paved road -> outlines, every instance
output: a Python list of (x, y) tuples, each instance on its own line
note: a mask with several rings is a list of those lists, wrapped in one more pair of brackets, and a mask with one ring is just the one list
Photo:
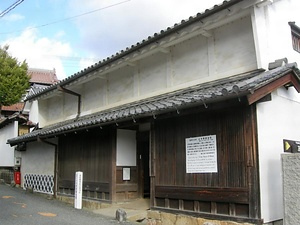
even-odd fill
[[(56, 200), (48, 200), (43, 196), (26, 192), (19, 188), (13, 188), (9, 186), (1, 184), (0, 187), (0, 224), (3, 225), (97, 225), (115, 225), (120, 224), (115, 220), (98, 215), (87, 210), (78, 210), (73, 208), (73, 206)], [(123, 224), (129, 225), (129, 222), (124, 222)]]

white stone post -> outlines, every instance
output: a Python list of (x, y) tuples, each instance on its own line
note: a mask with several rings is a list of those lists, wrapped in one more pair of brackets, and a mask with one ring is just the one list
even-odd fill
[(77, 173), (76, 171), (75, 178), (75, 196), (74, 207), (77, 209), (82, 209), (82, 193), (83, 177), (83, 172), (78, 171)]

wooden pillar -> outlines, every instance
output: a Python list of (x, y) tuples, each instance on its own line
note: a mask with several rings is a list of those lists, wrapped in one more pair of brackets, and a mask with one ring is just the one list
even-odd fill
[(116, 200), (116, 137), (117, 132), (116, 129), (111, 129), (110, 133), (111, 133), (110, 137), (111, 145), (111, 163), (109, 164), (110, 166), (110, 173), (109, 190), (110, 200), (111, 202), (115, 202)]
[(249, 194), (249, 217), (251, 218), (260, 219), (261, 215), (260, 204), (259, 178), (258, 156), (257, 141), (257, 128), (256, 109), (256, 105), (251, 105), (249, 110), (247, 110), (245, 120), (245, 133), (246, 149), (247, 171), (248, 180)]
[(150, 177), (150, 207), (155, 207), (155, 185), (156, 167), (156, 160), (155, 162), (156, 154), (155, 136), (155, 132), (154, 125), (153, 122), (151, 126), (150, 137), (150, 148), (149, 152), (150, 156), (150, 166), (149, 164), (150, 169), (149, 173)]

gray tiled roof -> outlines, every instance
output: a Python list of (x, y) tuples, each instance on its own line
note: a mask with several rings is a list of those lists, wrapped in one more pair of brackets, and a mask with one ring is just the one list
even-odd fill
[(46, 85), (48, 86), (44, 85), (40, 85), (34, 84), (35, 85), (31, 86), (30, 90), (29, 95), (34, 95), (42, 91), (46, 88), (50, 86)]
[(4, 127), (8, 124), (13, 122), (14, 121), (20, 121), (28, 123), (26, 122), (28, 122), (28, 118), (26, 116), (19, 113), (14, 113), (14, 114), (10, 116), (5, 118), (1, 118), (0, 121), (0, 129)]
[(238, 98), (247, 95), (281, 77), (291, 72), (293, 72), (297, 77), (298, 82), (299, 80), (299, 73), (296, 64), (290, 64), (268, 71), (259, 70), (244, 74), (201, 84), (174, 92), (150, 98), (140, 101), (92, 114), (55, 124), (19, 137), (8, 140), (9, 144), (14, 145), (20, 142), (34, 140), (38, 137), (50, 137), (68, 132), (82, 129), (86, 129), (111, 123), (116, 123), (120, 121), (133, 120), (142, 117), (153, 116), (170, 111), (174, 111), (179, 109), (196, 105), (205, 105), (212, 102), (216, 102), (231, 98)]
[(175, 32), (188, 26), (209, 16), (222, 10), (227, 9), (233, 5), (244, 0), (224, 0), (220, 5), (215, 5), (210, 9), (206, 9), (203, 13), (199, 13), (194, 16), (192, 16), (187, 19), (175, 24), (171, 27), (167, 27), (167, 28), (157, 33), (155, 33), (147, 38), (135, 44), (130, 46), (125, 49), (120, 51), (115, 54), (110, 56), (70, 76), (61, 81), (46, 88), (38, 92), (28, 96), (26, 100), (32, 100), (36, 98), (52, 91), (56, 90), (58, 85), (63, 86), (71, 83), (81, 77), (85, 76), (91, 72), (104, 67), (114, 62), (119, 59), (121, 59), (130, 54), (141, 49), (143, 47), (149, 44), (156, 42), (162, 38)]

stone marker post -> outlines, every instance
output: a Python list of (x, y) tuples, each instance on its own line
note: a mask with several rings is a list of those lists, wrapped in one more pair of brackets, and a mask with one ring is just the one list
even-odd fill
[(75, 178), (75, 196), (74, 207), (77, 209), (82, 209), (82, 192), (83, 176), (83, 172), (78, 171), (77, 173), (76, 171)]

